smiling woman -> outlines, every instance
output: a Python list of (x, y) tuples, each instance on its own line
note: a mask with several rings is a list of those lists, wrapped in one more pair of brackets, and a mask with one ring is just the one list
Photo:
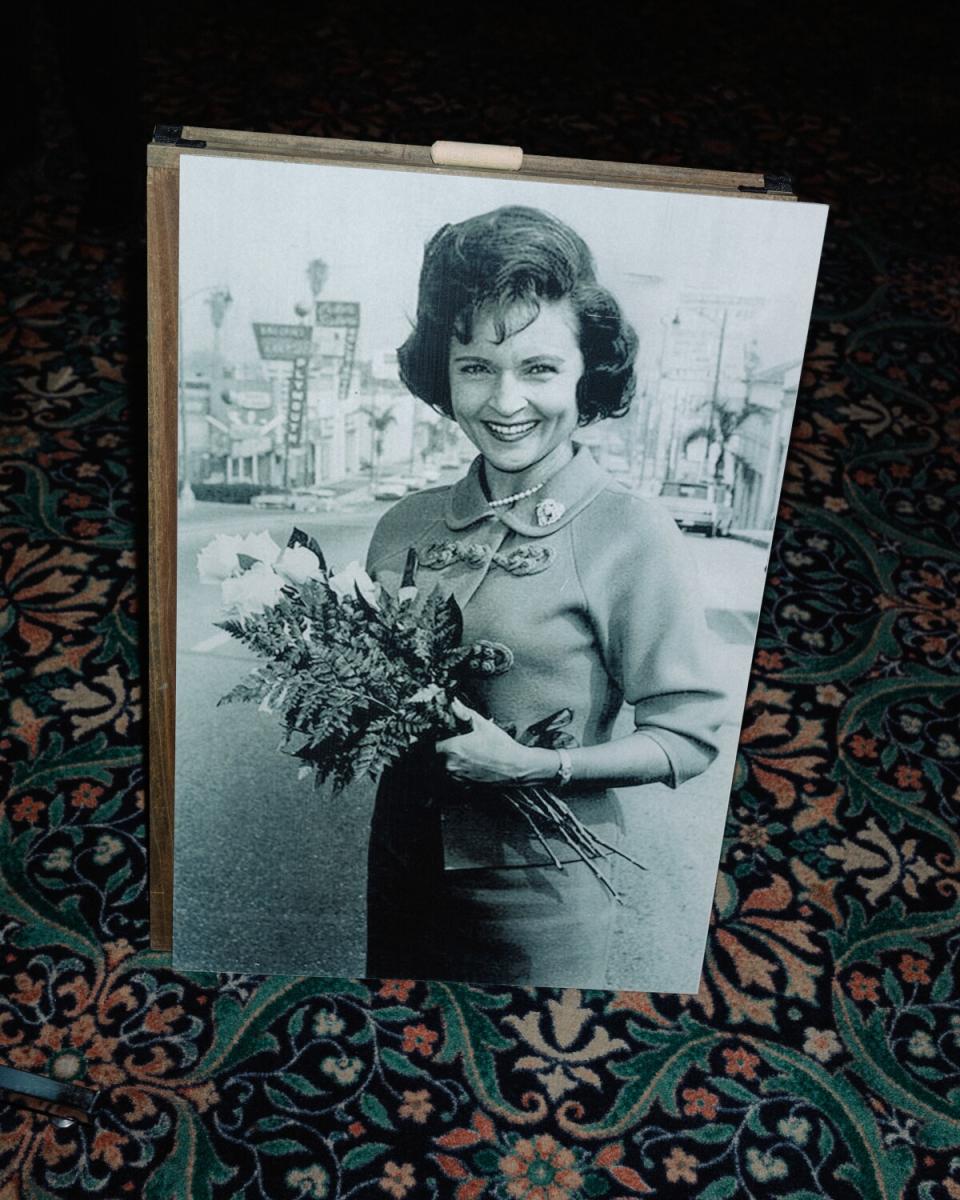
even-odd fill
[[(464, 480), (407, 497), (380, 520), (367, 557), (370, 573), (390, 586), (398, 584), (413, 546), (421, 564), (421, 593), (436, 585), (456, 597), (463, 614), (463, 641), (499, 648), (499, 667), (477, 679), (457, 709), (463, 731), (385, 771), (378, 792), (369, 850), (367, 971), (373, 975), (558, 986), (604, 986), (615, 909), (592, 869), (559, 838), (539, 839), (503, 798), (504, 788), (530, 784), (558, 791), (587, 828), (612, 848), (623, 830), (620, 802), (610, 787), (661, 782), (674, 787), (704, 770), (715, 757), (724, 704), (705, 661), (706, 630), (682, 538), (671, 519), (613, 481), (572, 437), (579, 426), (627, 412), (633, 395), (637, 337), (611, 294), (597, 283), (591, 251), (570, 227), (538, 209), (510, 206), (441, 229), (426, 245), (415, 328), (398, 353), (402, 378), (411, 391), (458, 424), (479, 452)], [(634, 731), (614, 738), (612, 726), (625, 703), (634, 709)]]
[(534, 474), (543, 482), (572, 457), (571, 436), (579, 421), (575, 387), (584, 372), (576, 316), (568, 299), (542, 304), (530, 320), (521, 304), (514, 307), (522, 323), (516, 331), (505, 330), (498, 310), (489, 304), (474, 323), (470, 341), (463, 346), (454, 338), (450, 356), (451, 403), (455, 419), (484, 457), (487, 484), (494, 499), (502, 499), (535, 482)]

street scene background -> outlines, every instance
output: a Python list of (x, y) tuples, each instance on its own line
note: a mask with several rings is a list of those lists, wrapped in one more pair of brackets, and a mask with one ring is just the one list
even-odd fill
[(183, 968), (363, 975), (365, 858), (373, 785), (357, 785), (336, 797), (297, 780), (297, 762), (279, 753), (275, 720), (251, 706), (216, 704), (253, 663), (214, 623), (220, 616), (220, 590), (200, 584), (195, 557), (216, 534), (269, 531), (282, 546), (294, 524), (316, 536), (332, 566), (363, 559), (378, 516), (409, 490), (457, 479), (475, 452), (455, 425), (410, 396), (398, 378), (395, 349), (409, 331), (423, 244), (440, 225), (507, 203), (533, 203), (566, 220), (584, 236), (597, 258), (599, 280), (613, 291), (640, 335), (637, 395), (629, 416), (580, 431), (599, 461), (628, 487), (665, 505), (683, 529), (698, 570), (711, 635), (733, 699), (720, 757), (705, 774), (676, 790), (657, 785), (625, 790), (630, 853), (651, 868), (642, 875), (627, 865), (617, 881), (626, 896), (610, 966), (608, 986), (651, 991), (697, 990), (740, 722), (822, 236), (822, 209), (806, 206), (458, 178), (424, 179), (417, 175), (185, 157), (181, 185), (180, 363), (175, 958)]

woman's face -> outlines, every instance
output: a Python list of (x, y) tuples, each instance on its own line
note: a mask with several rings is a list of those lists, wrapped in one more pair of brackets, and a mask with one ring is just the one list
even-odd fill
[[(513, 310), (481, 309), (474, 322), (472, 340), (465, 344), (452, 337), (449, 358), (452, 409), (458, 424), (490, 465), (504, 472), (521, 472), (569, 442), (578, 422), (576, 387), (584, 368), (577, 330), (577, 319), (569, 300), (541, 302), (538, 315), (528, 325), (529, 313), (522, 305)], [(509, 334), (500, 342), (497, 326), (501, 321)]]

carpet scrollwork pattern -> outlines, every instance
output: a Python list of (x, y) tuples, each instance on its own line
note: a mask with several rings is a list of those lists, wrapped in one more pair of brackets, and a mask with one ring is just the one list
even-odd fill
[[(78, 232), (78, 173), (35, 193), (0, 240), (0, 629), (3, 659), (0, 1062), (101, 1089), (105, 1100), (94, 1125), (62, 1129), (16, 1106), (0, 1107), (1, 1200), (304, 1198), (363, 1196), (560, 1200), (635, 1196), (960, 1198), (960, 845), (960, 398), (957, 257), (928, 248), (958, 180), (944, 165), (904, 216), (902, 177), (850, 155), (842, 122), (797, 114), (807, 196), (833, 205), (750, 687), (701, 990), (697, 996), (478, 988), (401, 980), (330, 980), (179, 973), (147, 944), (142, 586), (134, 546), (142, 394), (130, 389), (129, 259), (144, 254), (139, 241)], [(395, 129), (390, 105), (350, 104), (349, 48), (341, 50), (342, 109), (282, 111), (275, 127), (333, 136), (431, 141), (425, 129)], [(678, 108), (667, 160), (702, 165), (705, 145), (721, 166), (757, 157), (737, 128), (737, 95), (703, 105), (698, 126)], [(531, 110), (533, 133), (584, 157), (634, 157), (618, 141), (628, 111), (581, 119)], [(478, 141), (502, 141), (494, 102), (488, 112), (455, 112), (445, 129)], [(207, 121), (229, 127), (254, 126), (238, 93), (225, 86)], [(170, 103), (187, 62), (174, 57), (171, 78), (151, 82), (150, 104)], [(396, 61), (397, 96), (428, 111)], [(752, 110), (749, 131), (761, 147), (774, 118)], [(652, 112), (657, 98), (638, 89), (629, 111)]]

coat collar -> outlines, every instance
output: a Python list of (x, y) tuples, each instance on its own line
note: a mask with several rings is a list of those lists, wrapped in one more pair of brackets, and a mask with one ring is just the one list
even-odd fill
[(581, 511), (611, 482), (610, 477), (597, 463), (586, 446), (574, 443), (574, 457), (549, 480), (537, 500), (550, 499), (560, 502), (564, 509), (563, 515), (549, 525), (541, 526), (521, 518), (508, 510), (495, 513), (489, 508), (483, 491), (480, 473), (481, 455), (474, 459), (466, 475), (452, 486), (448, 494), (444, 517), (449, 530), (462, 530), (493, 516), (517, 533), (531, 537), (548, 536), (566, 525)]

